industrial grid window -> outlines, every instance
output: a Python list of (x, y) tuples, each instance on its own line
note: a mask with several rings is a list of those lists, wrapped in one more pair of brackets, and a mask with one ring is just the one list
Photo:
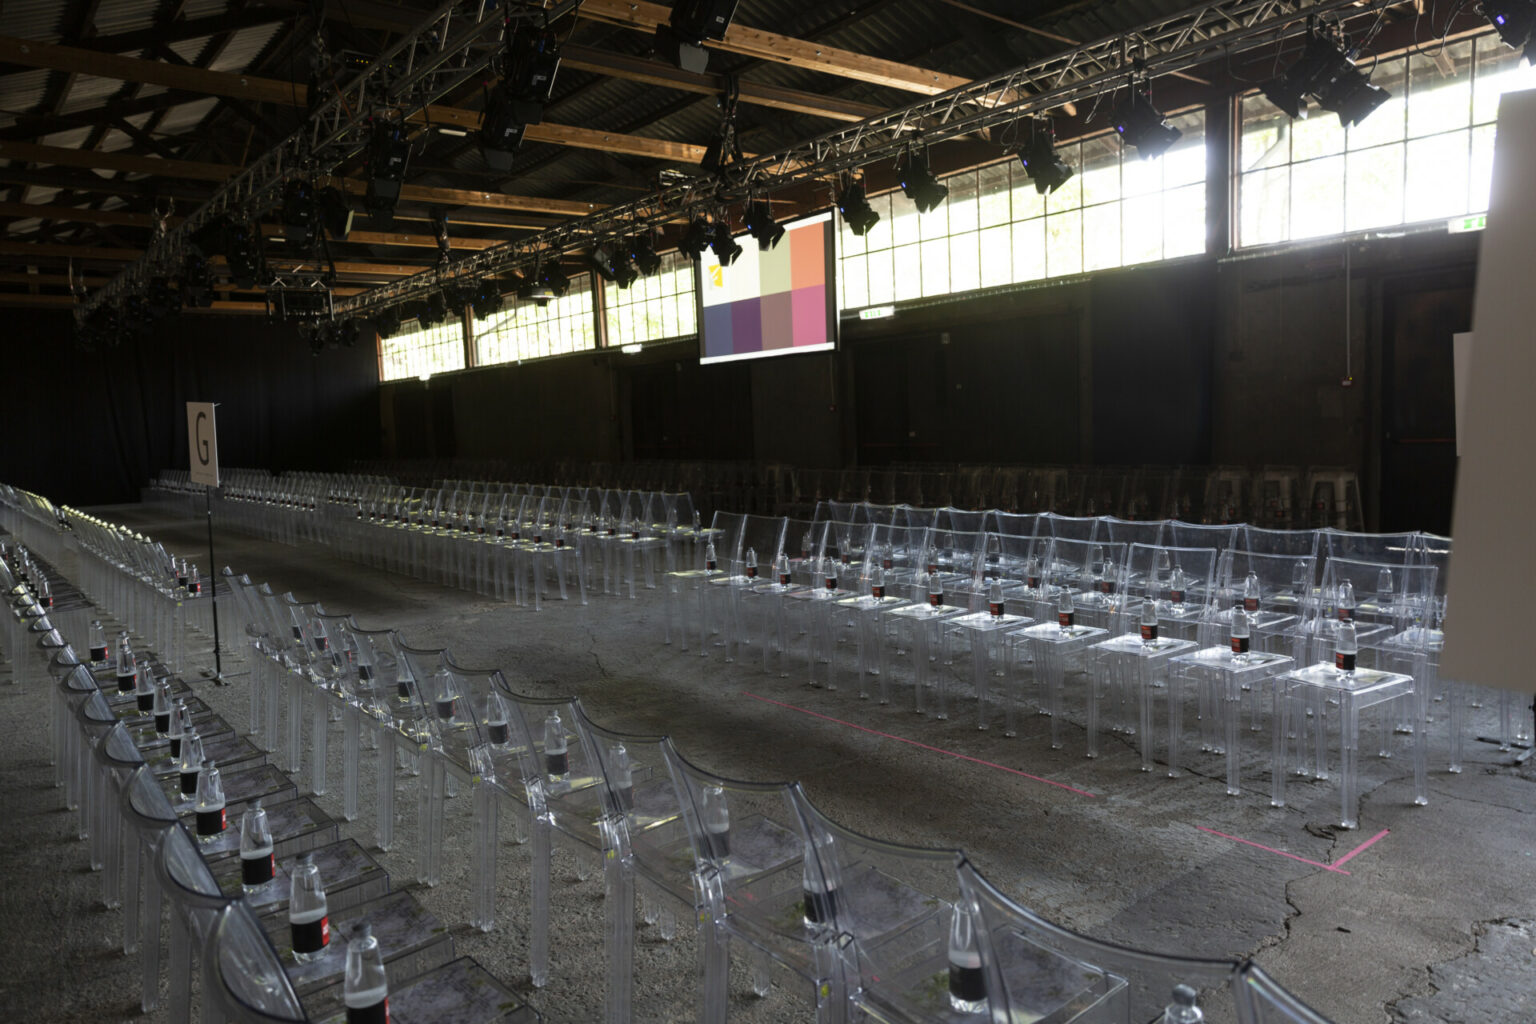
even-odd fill
[(452, 312), (444, 323), (424, 328), (414, 321), (408, 321), (399, 332), (380, 341), (380, 358), (381, 380), (386, 381), (425, 376), (465, 368), (462, 318)]
[(537, 301), (509, 298), (503, 310), (475, 324), (476, 366), (518, 362), (594, 349), (596, 345), (596, 329), (593, 304), (592, 278), (590, 274), (571, 275), (569, 293), (540, 305)]
[(697, 334), (696, 284), (693, 262), (679, 251), (661, 255), (661, 266), (656, 274), (639, 278), (627, 289), (621, 289), (616, 282), (603, 282), (603, 297), (608, 346), (615, 347), (690, 336)]
[(1203, 109), (1168, 118), (1183, 135), (1160, 159), (1142, 160), (1112, 133), (1058, 145), (1058, 153), (1076, 173), (1049, 196), (1040, 195), (1016, 159), (940, 179), (950, 188), (948, 200), (924, 215), (899, 191), (869, 200), (881, 220), (863, 236), (856, 236), (844, 223), (840, 232), (839, 270), (842, 308), (849, 310), (1204, 253), (1206, 246), (1206, 150)]
[(1356, 126), (1343, 127), (1337, 116), (1312, 105), (1308, 117), (1294, 121), (1258, 93), (1242, 97), (1238, 187), (1237, 244), (1246, 248), (1413, 224), (1474, 218), (1488, 209), (1498, 97), (1508, 90), (1536, 86), (1536, 74), (1493, 34), (1428, 48), (1424, 53), (1380, 61), (1370, 79), (1392, 95)]

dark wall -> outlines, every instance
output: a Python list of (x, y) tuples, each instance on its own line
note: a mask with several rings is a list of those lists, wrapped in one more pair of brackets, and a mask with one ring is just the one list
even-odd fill
[(10, 310), (0, 350), (4, 365), (0, 417), (9, 439), (0, 458), (0, 478), (68, 504), (88, 504), (134, 500), (145, 482), (162, 469), (187, 467), (185, 401), (220, 402), (217, 417), (221, 465), (288, 469), (333, 469), (380, 451), (377, 356), (371, 345), (327, 351), (316, 357), (291, 329), (256, 318), (221, 315), (187, 315), (159, 323), (148, 338), (117, 348), (88, 353), (73, 347), (69, 314), (53, 311)]

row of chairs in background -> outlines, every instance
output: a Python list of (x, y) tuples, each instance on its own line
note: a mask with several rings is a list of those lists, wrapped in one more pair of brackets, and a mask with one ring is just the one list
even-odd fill
[[(446, 798), (453, 788), (468, 792), (474, 853), (474, 925), (488, 930), (494, 921), (499, 809), (509, 805), (531, 845), (530, 976), (540, 985), (549, 971), (549, 851), (556, 840), (605, 876), (608, 1021), (631, 1020), (635, 893), (665, 931), (680, 910), (697, 923), (700, 1021), (724, 1020), (731, 947), (748, 960), (753, 988), (763, 995), (778, 969), (810, 993), (819, 1020), (940, 1021), (975, 1016), (1093, 1022), (1189, 1021), (1207, 1018), (1262, 1024), (1323, 1021), (1251, 962), (1189, 958), (1125, 949), (1062, 929), (1020, 906), (987, 880), (961, 851), (892, 845), (849, 830), (822, 814), (797, 783), (747, 783), (716, 774), (688, 760), (666, 737), (623, 734), (595, 723), (575, 699), (518, 694), (499, 670), (466, 669), (445, 649), (415, 648), (390, 631), (366, 631), (349, 619), (271, 592), (225, 571), (250, 643), (261, 743), (276, 740), (274, 702), (287, 717), (284, 754), (298, 753), (297, 730), (310, 724), (311, 782), (358, 760), (352, 738), (338, 765), (327, 754), (334, 713), (344, 736), (378, 744), (392, 791), (402, 753), (415, 753), (425, 818), (418, 870), (429, 884), (439, 881)], [(237, 1019), (302, 1019), (312, 1008), (274, 979), (310, 977), (278, 960), (246, 900), (220, 901), (193, 884), (186, 924), (189, 949), (201, 939), (205, 994), (230, 993), (219, 1009)], [(173, 896), (195, 848), (182, 825), (170, 825), (160, 851), (160, 881)], [(92, 691), (85, 703), (100, 709), (102, 695), (55, 630), (45, 630), (65, 679)], [(42, 610), (9, 588), (29, 636), (45, 623)], [(145, 768), (127, 769), (122, 792), (144, 789)], [(76, 782), (88, 805), (98, 803), (107, 787)], [(122, 720), (105, 727), (121, 736)]]
[[(457, 1024), (535, 1024), (540, 1018), (513, 991), (469, 957), (457, 957), (448, 930), (409, 894), (392, 891), (387, 871), (353, 839), (341, 837), (339, 825), (195, 694), (148, 646), (149, 637), (122, 635), (142, 645), (125, 678), (122, 658), (97, 658), (96, 647), (80, 655), (57, 623), (111, 618), (51, 566), (37, 567), (56, 581), (54, 607), (43, 607), (35, 577), (20, 576), (14, 548), (0, 562), (0, 587), (6, 595), (5, 659), (14, 675), (49, 677), (55, 781), (66, 809), (75, 812), (92, 870), (100, 872), (104, 905), (121, 913), (122, 952), (138, 956), (144, 1011), (160, 1008), (162, 968), (169, 976), (168, 1017), (175, 1024), (185, 1024), (198, 993), (203, 1019), (257, 1022), (323, 1020), (339, 1014), (353, 995), (343, 977), (352, 969), (353, 943), (368, 944), (358, 926), (369, 925), (394, 1013), (407, 1019), (423, 1015)], [(293, 877), (313, 873), (324, 889), (309, 893), (321, 918), (322, 943), (336, 936), (301, 964), (288, 952), (300, 908), (289, 903)]]
[[(1013, 512), (1055, 512), (1067, 515), (1114, 515), (1128, 519), (1171, 518), (1204, 523), (1248, 522), (1270, 528), (1315, 528), (1364, 529), (1364, 513), (1357, 473), (1352, 468), (1323, 466), (1015, 466), (938, 464), (838, 469), (730, 462), (668, 462), (515, 464), (482, 460), (372, 463), (359, 463), (353, 474), (388, 479), (406, 487), (431, 488), (447, 480), (546, 480), (557, 486), (692, 493), (703, 517), (722, 510), (806, 517), (823, 500), (1001, 509)], [(240, 470), (266, 490), (306, 474)], [(161, 490), (190, 492), (184, 471), (167, 470), (150, 485)]]

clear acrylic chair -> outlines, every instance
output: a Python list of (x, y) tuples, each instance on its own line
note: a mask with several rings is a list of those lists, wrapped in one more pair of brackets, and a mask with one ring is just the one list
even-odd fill
[(810, 551), (817, 545), (813, 538), (818, 531), (825, 532), (825, 524), (816, 524), (808, 520), (786, 519), (777, 549), (770, 554), (759, 553), (759, 583), (747, 589), (745, 606), (757, 605), (760, 623), (760, 638), (763, 672), (771, 671), (771, 658), (778, 655), (778, 676), (787, 677), (791, 645), (787, 628), (789, 598), (810, 588)]
[(310, 1019), (292, 986), (275, 949), (245, 902), (236, 900), (221, 910), (209, 930), (202, 957), (204, 965), (203, 996), (214, 1012), (206, 1015), (240, 1024), (300, 1024)]
[(124, 953), (130, 955), (137, 951), (140, 958), (141, 1008), (147, 1012), (159, 1007), (160, 930), (162, 907), (160, 876), (158, 866), (165, 837), (177, 824), (178, 819), (163, 791), (148, 770), (141, 767), (132, 773), (120, 793), (120, 811), (123, 820), (124, 880), (129, 884), (124, 899)]
[(225, 895), (185, 827), (179, 824), (168, 830), (162, 843), (157, 867), (159, 884), (170, 905), (170, 940), (168, 956), (170, 979), (168, 1006), (173, 1024), (186, 1024), (189, 1018), (194, 955), (199, 954), (223, 910), (237, 899)]

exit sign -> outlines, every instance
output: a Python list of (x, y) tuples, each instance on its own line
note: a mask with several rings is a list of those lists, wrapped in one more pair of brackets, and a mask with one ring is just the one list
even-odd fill
[(871, 307), (860, 310), (859, 315), (860, 319), (865, 321), (886, 318), (894, 316), (896, 308), (892, 305), (881, 306)]
[(1482, 230), (1486, 228), (1487, 214), (1480, 214), (1451, 219), (1447, 224), (1449, 233), (1462, 233)]

